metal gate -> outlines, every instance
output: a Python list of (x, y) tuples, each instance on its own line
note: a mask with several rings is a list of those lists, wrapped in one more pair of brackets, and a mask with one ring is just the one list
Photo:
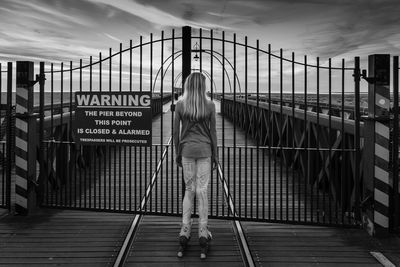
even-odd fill
[(12, 118), (15, 118), (15, 112), (13, 112), (12, 99), (12, 73), (13, 67), (12, 63), (8, 63), (6, 67), (5, 67), (0, 64), (0, 131), (0, 191), (1, 195), (0, 200), (0, 208), (5, 208), (9, 210), (11, 209), (11, 178), (13, 155), (14, 133), (12, 131), (14, 123)]
[[(39, 181), (43, 206), (52, 207), (180, 216), (183, 194), (182, 171), (174, 163), (175, 152), (171, 137), (174, 115), (170, 108), (181, 95), (182, 82), (191, 71), (201, 71), (208, 79), (208, 95), (216, 103), (219, 153), (220, 165), (213, 172), (209, 189), (210, 217), (214, 218), (309, 224), (359, 226), (358, 213), (360, 174), (361, 129), (359, 79), (354, 79), (360, 72), (358, 57), (352, 62), (312, 59), (305, 56), (300, 58), (256, 41), (251, 42), (234, 34), (183, 27), (182, 31), (143, 38), (130, 43), (126, 49), (121, 43), (118, 52), (110, 49), (108, 53), (75, 62), (45, 65), (43, 72), (47, 80), (41, 92), (39, 125), (41, 134), (40, 147), (41, 168)], [(148, 147), (114, 146), (80, 146), (76, 142), (73, 130), (75, 112), (74, 93), (80, 91), (151, 91), (153, 96), (153, 145)]]

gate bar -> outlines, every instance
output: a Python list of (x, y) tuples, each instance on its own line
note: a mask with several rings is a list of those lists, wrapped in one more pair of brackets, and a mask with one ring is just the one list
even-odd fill
[(355, 140), (354, 138), (356, 152), (355, 153), (355, 168), (354, 172), (355, 182), (354, 192), (355, 198), (354, 196), (355, 218), (359, 222), (361, 218), (360, 209), (360, 169), (359, 171), (360, 162), (360, 106), (360, 58), (355, 56), (355, 67), (354, 71), (355, 85), (355, 115)]
[(187, 26), (183, 26), (185, 27), (182, 27), (182, 94), (184, 91), (183, 85), (187, 77), (191, 72), (191, 27)]
[[(182, 82), (182, 86), (181, 93), (183, 96), (184, 90), (184, 85), (186, 78), (190, 75), (191, 71), (191, 27), (189, 26), (185, 26), (183, 27), (182, 28), (182, 78), (181, 76)], [(183, 179), (182, 179), (181, 186), (182, 200), (185, 194), (185, 187)], [(179, 171), (177, 170), (178, 175), (177, 179), (179, 180)], [(183, 171), (182, 173), (182, 177), (183, 177)], [(161, 144), (163, 143), (161, 140)]]
[(39, 175), (39, 199), (39, 203), (42, 203), (45, 189), (45, 185), (46, 177), (44, 165), (45, 156), (44, 151), (45, 151), (44, 142), (44, 88), (44, 81), (45, 77), (44, 70), (44, 62), (40, 62), (40, 77), (39, 110), (39, 114), (40, 118), (39, 123), (39, 158), (38, 156), (40, 172)]
[(12, 120), (11, 116), (12, 108), (11, 103), (12, 105), (12, 76), (13, 78), (12, 72), (13, 64), (10, 62), (8, 62), (7, 65), (7, 116), (6, 114), (7, 120), (7, 155), (7, 161), (6, 184), (6, 206), (9, 211), (11, 211), (11, 180), (12, 158), (11, 156), (13, 148), (11, 141), (12, 137)]

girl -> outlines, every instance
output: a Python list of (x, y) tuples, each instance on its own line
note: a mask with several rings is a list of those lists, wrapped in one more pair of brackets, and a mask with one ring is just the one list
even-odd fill
[(178, 257), (182, 257), (185, 249), (190, 238), (192, 222), (191, 216), (195, 193), (198, 200), (199, 214), (199, 241), (201, 248), (200, 258), (206, 258), (208, 243), (211, 239), (211, 234), (207, 227), (208, 221), (208, 198), (207, 189), (211, 173), (211, 165), (217, 166), (217, 143), (216, 130), (215, 107), (214, 103), (206, 98), (206, 91), (205, 76), (197, 71), (188, 76), (185, 82), (183, 98), (176, 105), (176, 114), (174, 122), (174, 130), (173, 134), (176, 151), (176, 162), (178, 166), (183, 167), (184, 179), (186, 188), (183, 203), (182, 227), (179, 236), (180, 248), (178, 252)]

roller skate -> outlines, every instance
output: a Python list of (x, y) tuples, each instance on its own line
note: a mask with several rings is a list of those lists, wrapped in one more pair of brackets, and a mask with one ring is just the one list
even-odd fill
[(207, 226), (202, 226), (200, 227), (199, 228), (199, 235), (200, 253), (200, 258), (202, 259), (206, 259), (212, 237), (211, 233), (208, 229)]
[(179, 247), (177, 255), (179, 258), (183, 257), (185, 251), (186, 251), (190, 238), (191, 228), (191, 224), (183, 224), (179, 235)]

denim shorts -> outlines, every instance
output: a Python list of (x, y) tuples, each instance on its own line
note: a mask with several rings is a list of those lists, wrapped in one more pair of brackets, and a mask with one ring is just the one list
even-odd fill
[(186, 190), (196, 191), (196, 188), (201, 189), (199, 188), (206, 189), (210, 180), (211, 172), (211, 157), (199, 158), (192, 158), (182, 157), (182, 164), (184, 175), (184, 179), (186, 186)]

